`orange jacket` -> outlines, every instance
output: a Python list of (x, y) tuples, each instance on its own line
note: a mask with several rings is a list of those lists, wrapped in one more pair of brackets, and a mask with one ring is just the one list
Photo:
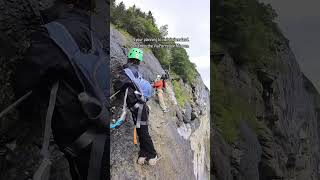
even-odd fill
[(155, 81), (153, 85), (153, 87), (157, 89), (161, 89), (166, 88), (166, 86), (165, 81), (161, 79), (162, 80)]

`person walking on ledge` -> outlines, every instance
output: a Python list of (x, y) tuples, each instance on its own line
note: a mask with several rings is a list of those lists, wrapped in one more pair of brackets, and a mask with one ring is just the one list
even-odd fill
[(144, 61), (143, 60), (143, 51), (137, 48), (132, 48), (128, 54), (128, 63), (124, 65), (121, 69), (119, 73), (119, 77), (115, 79), (114, 88), (117, 92), (119, 90), (123, 93), (118, 93), (124, 98), (124, 94), (128, 88), (127, 95), (127, 106), (130, 110), (132, 115), (137, 133), (139, 138), (140, 148), (139, 156), (138, 160), (138, 164), (143, 165), (146, 161), (150, 165), (156, 165), (158, 158), (154, 145), (149, 133), (148, 128), (149, 108), (146, 103), (152, 95), (152, 87), (150, 83), (144, 79), (140, 69), (139, 68), (140, 62)]
[(166, 83), (163, 77), (164, 76), (158, 75), (157, 76), (157, 77), (153, 85), (153, 86), (156, 90), (158, 96), (158, 100), (161, 108), (163, 112), (168, 112), (168, 109), (165, 103), (163, 95), (163, 89), (167, 88), (166, 87)]

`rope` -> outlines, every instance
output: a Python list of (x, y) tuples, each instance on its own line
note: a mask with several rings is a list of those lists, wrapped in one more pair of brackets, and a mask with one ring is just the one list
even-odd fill
[(32, 91), (27, 92), (24, 96), (21, 97), (12, 104), (5, 109), (0, 113), (0, 118), (1, 118), (9, 112), (23, 101), (29, 97), (32, 93)]
[(121, 91), (119, 90), (111, 96), (108, 98), (111, 99)]

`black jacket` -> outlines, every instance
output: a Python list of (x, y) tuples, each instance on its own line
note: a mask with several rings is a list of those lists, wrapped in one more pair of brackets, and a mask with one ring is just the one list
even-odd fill
[[(42, 29), (32, 34), (31, 40), (31, 45), (27, 52), (23, 61), (18, 64), (16, 73), (15, 90), (17, 97), (19, 97), (30, 90), (34, 91), (33, 95), (21, 107), (21, 118), (35, 120), (43, 119), (46, 112), (47, 105), (49, 100), (50, 88), (55, 81), (60, 80), (60, 85), (58, 91), (55, 111), (53, 116), (52, 125), (53, 134), (56, 141), (59, 145), (64, 146), (72, 142), (87, 129), (90, 124), (80, 106), (77, 96), (82, 90), (82, 86), (77, 78), (67, 57), (63, 52), (50, 38), (46, 29)], [(59, 16), (61, 17), (57, 21), (63, 24), (69, 31), (81, 49), (84, 51), (91, 49), (90, 32), (90, 17), (83, 11), (76, 9), (69, 9)]]
[[(116, 73), (118, 74), (118, 78), (117, 76), (116, 79), (114, 83), (114, 87), (115, 91), (121, 90), (122, 93), (117, 97), (122, 98), (124, 95), (124, 91), (125, 93), (126, 88), (130, 88), (128, 89), (127, 106), (130, 108), (135, 105), (138, 101), (134, 92), (136, 89), (133, 83), (127, 75), (125, 74), (124, 69), (127, 68), (131, 69), (134, 72), (139, 72), (139, 65), (130, 63), (126, 63), (121, 69), (120, 72)], [(136, 76), (138, 76), (138, 74), (133, 74)]]

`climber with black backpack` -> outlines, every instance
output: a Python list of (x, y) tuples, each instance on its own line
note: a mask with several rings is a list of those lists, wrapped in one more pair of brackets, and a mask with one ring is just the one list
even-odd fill
[(123, 94), (127, 95), (127, 99), (126, 103), (131, 112), (135, 126), (135, 131), (137, 132), (139, 139), (140, 149), (139, 156), (137, 162), (142, 165), (148, 162), (149, 165), (156, 165), (158, 159), (159, 159), (152, 140), (149, 133), (148, 128), (149, 108), (147, 104), (146, 104), (153, 94), (153, 89), (151, 85), (148, 81), (144, 79), (143, 75), (139, 66), (143, 59), (143, 51), (137, 48), (132, 48), (128, 53), (128, 62), (122, 67), (120, 72), (114, 83), (114, 89), (123, 92), (118, 96), (123, 97)]
[(93, 10), (91, 0), (57, 0), (51, 12), (50, 17), (45, 17), (42, 19), (53, 20), (44, 25), (40, 30), (34, 32), (31, 37), (31, 44), (24, 58), (17, 67), (15, 87), (15, 93), (17, 97), (21, 97), (17, 102), (23, 101), (20, 107), (20, 115), (21, 119), (41, 119), (46, 111), (44, 136), (41, 151), (43, 159), (38, 169), (33, 176), (33, 180), (48, 180), (49, 176), (51, 162), (49, 145), (52, 132), (54, 140), (69, 162), (70, 172), (73, 180), (93, 180), (108, 179), (110, 173), (106, 169), (106, 164), (109, 163), (109, 94), (109, 62), (108, 57), (105, 53), (99, 37), (91, 25), (92, 21), (89, 12)]

